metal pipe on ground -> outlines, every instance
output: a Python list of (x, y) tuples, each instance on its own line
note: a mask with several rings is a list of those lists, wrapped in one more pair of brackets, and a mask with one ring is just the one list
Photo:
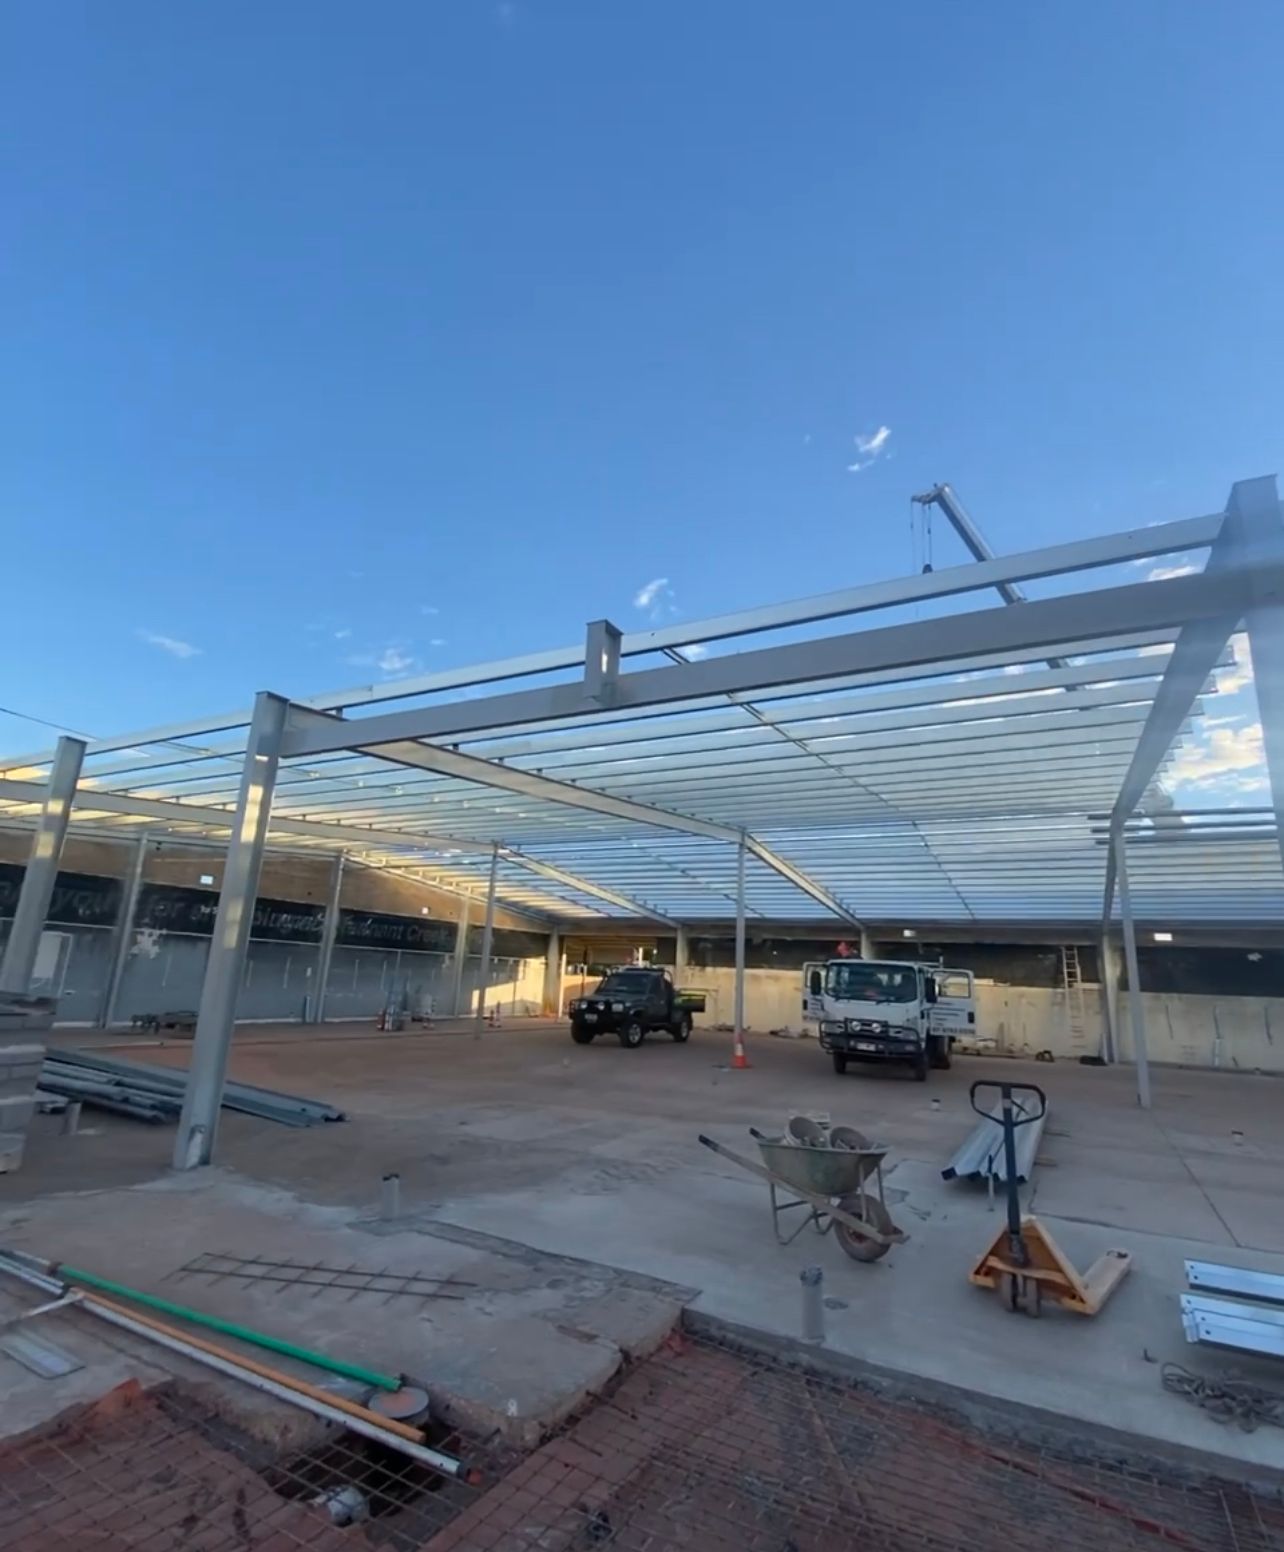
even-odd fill
[[(313, 1388), (282, 1374), (270, 1377), (271, 1371), (261, 1372), (263, 1365), (250, 1369), (245, 1361), (222, 1352), (212, 1344), (198, 1343), (160, 1322), (130, 1312), (95, 1294), (87, 1293), (79, 1307), (112, 1324), (282, 1400), (397, 1451), (444, 1475), (466, 1476), (462, 1461), (407, 1439), (387, 1426), (386, 1418), (376, 1425), (344, 1408), (337, 1397), (321, 1400)], [(64, 1285), (0, 1253), (0, 1270), (46, 1291), (58, 1293)]]

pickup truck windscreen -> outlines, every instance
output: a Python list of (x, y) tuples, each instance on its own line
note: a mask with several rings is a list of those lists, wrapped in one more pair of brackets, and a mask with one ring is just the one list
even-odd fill
[(596, 988), (596, 994), (633, 997), (646, 995), (654, 984), (654, 976), (644, 972), (621, 972), (606, 976)]
[(918, 996), (918, 980), (915, 971), (905, 968), (879, 967), (863, 962), (853, 961), (832, 965), (828, 969), (826, 989), (829, 996), (838, 1000), (904, 1003), (914, 1002)]

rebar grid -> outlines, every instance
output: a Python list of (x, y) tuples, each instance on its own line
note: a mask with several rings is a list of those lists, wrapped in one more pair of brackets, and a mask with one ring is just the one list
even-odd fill
[[(0, 1548), (5, 1552), (288, 1552), (300, 1546), (330, 1552), (575, 1552), (600, 1547), (622, 1552), (964, 1552), (1039, 1546), (1042, 1552), (1284, 1552), (1284, 1500), (1277, 1494), (1124, 1452), (1085, 1425), (1028, 1428), (995, 1402), (966, 1417), (936, 1402), (903, 1398), (813, 1366), (705, 1333), (674, 1336), (659, 1353), (630, 1369), (610, 1393), (523, 1460), (499, 1447), (462, 1449), (483, 1476), (479, 1487), (441, 1477), (353, 1435), (285, 1455), (224, 1421), (207, 1390), (120, 1388), (42, 1437), (0, 1448)], [(369, 1516), (357, 1524), (335, 1525), (326, 1500), (354, 1488)]]

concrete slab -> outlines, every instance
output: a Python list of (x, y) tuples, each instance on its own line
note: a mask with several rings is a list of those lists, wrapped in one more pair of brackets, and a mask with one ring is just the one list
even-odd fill
[[(921, 1086), (892, 1071), (837, 1077), (811, 1042), (753, 1039), (751, 1072), (729, 1072), (723, 1037), (699, 1032), (689, 1045), (573, 1047), (564, 1028), (544, 1025), (467, 1040), (437, 1035), (239, 1042), (232, 1053), (234, 1077), (334, 1099), (352, 1117), (345, 1126), (296, 1131), (226, 1115), (219, 1140), (226, 1168), (176, 1180), (166, 1175), (170, 1135), (107, 1117), (90, 1138), (60, 1139), (50, 1125), (35, 1128), (23, 1173), (0, 1180), (0, 1239), (154, 1280), (166, 1292), (177, 1267), (204, 1248), (265, 1255), (289, 1246), (322, 1262), (367, 1263), (376, 1240), (379, 1263), (476, 1279), (476, 1309), (377, 1313), (214, 1284), (210, 1301), (383, 1366), (456, 1362), (477, 1406), (507, 1409), (515, 1374), (551, 1407), (542, 1375), (526, 1374), (499, 1326), (546, 1341), (549, 1367), (567, 1373), (567, 1392), (596, 1383), (599, 1343), (627, 1351), (634, 1337), (622, 1290), (681, 1301), (639, 1278), (701, 1289), (697, 1308), (773, 1333), (798, 1333), (801, 1268), (821, 1264), (830, 1298), (829, 1341), (837, 1352), (1062, 1413), (1090, 1426), (1103, 1416), (1152, 1439), (1265, 1464), (1279, 1441), (1225, 1430), (1161, 1389), (1158, 1362), (1170, 1358), (1210, 1373), (1242, 1369), (1283, 1390), (1284, 1376), (1186, 1346), (1177, 1310), (1187, 1255), (1284, 1270), (1276, 1200), (1279, 1166), (1277, 1080), (1156, 1069), (1154, 1111), (1137, 1111), (1129, 1071), (966, 1058)], [(1001, 1224), (981, 1191), (939, 1180), (939, 1170), (973, 1124), (966, 1088), (975, 1077), (1040, 1082), (1053, 1104), (1032, 1201), (1079, 1266), (1118, 1244), (1134, 1253), (1134, 1272), (1095, 1321), (1050, 1311), (1040, 1323), (1013, 1316), (967, 1282), (967, 1271)], [(748, 1150), (747, 1126), (772, 1127), (798, 1112), (827, 1112), (892, 1146), (889, 1200), (912, 1238), (875, 1265), (858, 1266), (810, 1232), (786, 1250), (773, 1243), (764, 1185), (698, 1147), (700, 1130)], [(379, 1176), (399, 1171), (406, 1220), (390, 1227), (374, 1220)], [(166, 1047), (150, 1057), (182, 1065), (187, 1048)], [(533, 1272), (521, 1245), (555, 1258)]]

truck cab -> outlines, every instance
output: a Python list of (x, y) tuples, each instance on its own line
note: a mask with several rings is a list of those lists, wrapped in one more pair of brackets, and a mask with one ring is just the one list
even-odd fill
[(950, 1067), (952, 1040), (973, 1031), (975, 1022), (974, 985), (971, 973), (913, 961), (880, 961), (846, 958), (804, 966), (804, 1015), (818, 1023), (821, 1048), (830, 1054), (836, 1073), (845, 1073), (849, 1062), (891, 1061), (911, 1065), (916, 1081), (926, 1081), (929, 1069)]
[(649, 1032), (665, 1031), (682, 1044), (690, 1038), (693, 1012), (703, 1010), (703, 996), (679, 992), (666, 970), (643, 966), (622, 966), (609, 971), (590, 995), (572, 1000), (569, 1006), (572, 1038), (577, 1044), (588, 1045), (600, 1034), (614, 1033), (625, 1048), (635, 1049)]

